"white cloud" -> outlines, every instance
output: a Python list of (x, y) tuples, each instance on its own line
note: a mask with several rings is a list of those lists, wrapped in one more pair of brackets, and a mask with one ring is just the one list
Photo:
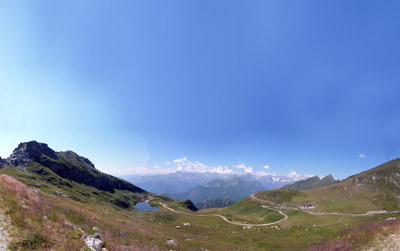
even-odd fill
[(234, 171), (226, 166), (209, 166), (205, 164), (198, 161), (192, 162), (185, 157), (179, 159), (177, 159), (172, 162), (175, 163), (177, 167), (177, 171), (195, 172), (200, 173), (210, 172), (212, 173), (231, 174), (235, 173)]
[(156, 169), (160, 169), (161, 167), (161, 166), (156, 164), (157, 165), (152, 166)]
[(265, 166), (262, 167), (266, 169), (268, 170), (270, 168), (269, 165), (265, 165)]
[(246, 165), (242, 163), (242, 164), (237, 165), (233, 165), (232, 167), (240, 169), (242, 169), (246, 172), (244, 173), (248, 173), (252, 174), (253, 172), (253, 167), (247, 166)]
[(360, 153), (359, 156), (359, 158), (365, 159), (366, 157), (367, 156), (363, 153)]
[(166, 160), (165, 165), (171, 165), (171, 162), (167, 161)]

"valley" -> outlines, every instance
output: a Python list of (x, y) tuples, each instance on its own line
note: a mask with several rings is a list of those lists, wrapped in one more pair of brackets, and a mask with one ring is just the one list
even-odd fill
[[(164, 195), (148, 192), (130, 183), (99, 172), (90, 161), (74, 153), (55, 152), (42, 143), (28, 142), (17, 147), (11, 157), (2, 161), (0, 191), (6, 215), (10, 220), (11, 237), (8, 247), (12, 250), (79, 250), (86, 244), (81, 240), (87, 236), (97, 236), (101, 238), (103, 250), (220, 250), (224, 248), (247, 250), (288, 250), (294, 247), (299, 250), (328, 250), (339, 245), (343, 249), (358, 249), (371, 244), (375, 236), (392, 234), (398, 225), (400, 188), (397, 187), (400, 167), (400, 160), (396, 159), (362, 173), (350, 177), (340, 182), (308, 190), (293, 190), (279, 189), (256, 192), (226, 207), (198, 210), (190, 200), (181, 201), (172, 199)], [(145, 201), (152, 207), (158, 207), (157, 211), (136, 210), (135, 205)]]

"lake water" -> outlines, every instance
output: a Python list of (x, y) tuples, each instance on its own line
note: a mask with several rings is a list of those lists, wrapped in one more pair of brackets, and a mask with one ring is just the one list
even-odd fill
[(145, 202), (140, 202), (135, 205), (135, 207), (137, 210), (138, 211), (158, 211), (161, 209), (158, 207), (152, 207), (149, 203)]

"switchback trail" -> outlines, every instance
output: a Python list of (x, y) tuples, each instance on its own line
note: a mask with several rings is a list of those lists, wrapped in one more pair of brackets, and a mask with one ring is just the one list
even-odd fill
[(192, 216), (197, 216), (201, 217), (214, 216), (222, 218), (224, 221), (230, 224), (242, 226), (247, 227), (257, 227), (268, 226), (276, 224), (281, 222), (287, 219), (288, 217), (286, 214), (279, 210), (278, 209), (270, 208), (266, 206), (261, 206), (264, 208), (274, 210), (284, 216), (282, 219), (274, 222), (261, 224), (254, 224), (242, 223), (230, 221), (225, 217), (221, 215), (215, 214), (206, 215), (194, 214), (189, 213), (175, 210), (160, 202), (158, 203), (168, 210), (172, 211), (172, 212), (184, 214)]
[[(301, 211), (308, 213), (312, 215), (330, 215), (349, 216), (370, 216), (380, 214), (390, 214), (399, 213), (399, 211), (388, 211), (384, 210), (378, 211), (369, 211), (365, 213), (361, 214), (340, 213), (334, 212), (315, 212), (304, 210)], [(271, 202), (267, 200), (257, 198), (254, 194), (251, 194), (250, 197), (252, 199), (259, 202), (264, 203), (265, 203), (276, 206), (280, 206), (279, 204)], [(298, 210), (297, 208), (292, 208), (290, 209), (294, 209)]]

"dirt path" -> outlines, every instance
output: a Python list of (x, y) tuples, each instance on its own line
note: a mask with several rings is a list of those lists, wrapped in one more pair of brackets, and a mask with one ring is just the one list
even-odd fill
[(9, 218), (5, 215), (5, 211), (4, 210), (1, 206), (1, 203), (0, 205), (0, 251), (5, 251), (7, 250), (7, 246), (10, 240), (9, 231), (6, 227), (10, 225), (10, 221)]
[(235, 225), (237, 225), (247, 227), (257, 227), (268, 226), (276, 224), (281, 222), (287, 219), (289, 217), (281, 211), (277, 209), (266, 207), (268, 206), (261, 206), (264, 208), (274, 210), (278, 212), (285, 217), (283, 219), (274, 222), (261, 224), (254, 224), (242, 223), (230, 221), (225, 217), (221, 215), (215, 214), (206, 215), (194, 214), (189, 213), (175, 210), (160, 202), (159, 202), (163, 207), (173, 212), (178, 213), (184, 214), (192, 216), (204, 217), (209, 216), (214, 216), (222, 218), (225, 222)]
[[(381, 214), (390, 214), (399, 213), (399, 211), (388, 211), (384, 210), (378, 211), (369, 211), (365, 213), (361, 214), (340, 213), (334, 212), (315, 212), (307, 210), (300, 210), (303, 212), (310, 213), (308, 214), (315, 215), (330, 215), (349, 216), (355, 216), (353, 217), (360, 216), (369, 216)], [(259, 202), (264, 203), (270, 204), (276, 206), (280, 206), (279, 204), (271, 202), (267, 200), (257, 198), (254, 194), (251, 194), (250, 197), (252, 199)], [(294, 208), (290, 208), (293, 209), (298, 210), (300, 209)]]

